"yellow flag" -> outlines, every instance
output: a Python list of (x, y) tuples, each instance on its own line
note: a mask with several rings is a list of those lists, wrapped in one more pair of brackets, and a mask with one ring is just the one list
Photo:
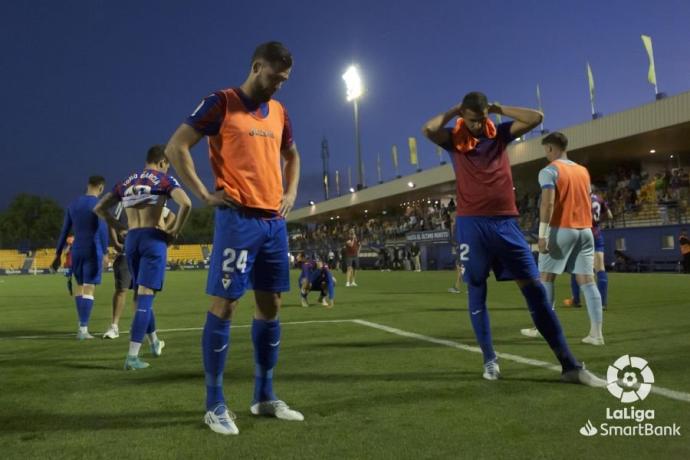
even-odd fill
[(587, 70), (589, 85), (590, 96), (590, 100), (593, 104), (594, 101), (595, 87), (592, 71), (589, 62), (587, 62)]
[(653, 52), (652, 41), (650, 36), (644, 35), (640, 35), (648, 55), (649, 61), (648, 79), (649, 83), (656, 87), (657, 83), (656, 81), (655, 66)]
[(418, 161), (417, 148), (416, 138), (412, 137), (410, 137), (409, 139), (408, 137), (408, 142), (410, 153), (410, 163), (413, 165), (418, 165)]
[(392, 147), (392, 159), (394, 167), (397, 171), (398, 165), (398, 152), (397, 147), (398, 146), (394, 145)]

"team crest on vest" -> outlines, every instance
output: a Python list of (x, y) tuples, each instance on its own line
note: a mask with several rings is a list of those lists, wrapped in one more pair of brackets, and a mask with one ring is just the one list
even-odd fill
[(264, 137), (275, 138), (273, 131), (254, 128), (251, 128), (249, 132), (250, 137), (251, 136), (259, 136)]

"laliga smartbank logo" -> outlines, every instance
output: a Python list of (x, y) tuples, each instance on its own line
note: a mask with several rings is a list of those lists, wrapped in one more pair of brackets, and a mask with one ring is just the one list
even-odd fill
[(609, 392), (623, 403), (631, 403), (643, 400), (650, 394), (654, 379), (654, 375), (646, 360), (638, 357), (631, 357), (627, 354), (617, 359), (614, 364), (608, 367), (607, 376), (607, 388)]
[[(670, 425), (657, 425), (651, 422), (656, 419), (655, 409), (639, 409), (632, 406), (625, 406), (618, 409), (606, 408), (605, 419), (607, 421), (595, 426), (589, 418), (585, 425), (579, 429), (580, 434), (587, 437), (592, 437), (598, 435), (606, 437), (621, 436), (625, 437), (632, 436), (681, 436), (680, 426), (674, 423)], [(647, 361), (642, 358), (626, 355), (619, 357), (607, 370), (607, 390), (622, 403), (627, 404), (644, 400), (650, 394), (654, 381), (654, 375)]]

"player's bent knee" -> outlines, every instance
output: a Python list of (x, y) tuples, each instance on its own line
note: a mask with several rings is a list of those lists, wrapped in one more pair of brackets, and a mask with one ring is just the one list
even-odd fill
[(141, 286), (138, 286), (137, 293), (140, 295), (154, 295), (155, 293), (156, 292), (152, 289), (144, 286), (139, 285)]
[(522, 289), (530, 285), (536, 284), (540, 284), (541, 280), (537, 278), (538, 279), (519, 279), (515, 280), (516, 283), (520, 289)]
[(542, 282), (554, 282), (556, 278), (556, 274), (552, 273), (547, 273), (545, 272), (540, 274), (540, 278)]
[(576, 274), (576, 281), (579, 286), (586, 284), (594, 283), (594, 276), (592, 275), (588, 275)]
[(227, 299), (213, 296), (212, 299), (212, 303), (209, 311), (214, 315), (224, 320), (231, 319), (238, 305), (238, 299)]
[(263, 291), (255, 291), (256, 309), (255, 315), (257, 319), (272, 320), (277, 317), (281, 304), (281, 297), (280, 293), (276, 293)]
[(93, 295), (95, 291), (95, 285), (91, 284), (82, 284), (81, 289), (82, 295)]

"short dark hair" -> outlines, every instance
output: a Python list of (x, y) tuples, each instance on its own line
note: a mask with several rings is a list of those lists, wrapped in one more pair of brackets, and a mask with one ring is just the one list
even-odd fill
[(470, 92), (463, 97), (462, 104), (463, 108), (472, 110), (473, 111), (481, 113), (489, 106), (487, 97), (484, 93), (480, 92)]
[(163, 160), (167, 160), (167, 157), (165, 155), (165, 145), (160, 144), (152, 146), (148, 149), (146, 160), (147, 164), (156, 164)]
[(105, 178), (102, 176), (98, 175), (94, 175), (89, 177), (88, 181), (88, 185), (93, 187), (97, 187), (102, 185), (104, 186), (106, 182)]
[(543, 138), (541, 142), (542, 145), (553, 145), (563, 151), (567, 150), (568, 143), (568, 139), (563, 133), (559, 132), (552, 132)]
[(291, 68), (293, 64), (292, 56), (290, 52), (281, 42), (275, 41), (270, 41), (259, 45), (255, 50), (252, 57), (252, 63), (259, 59), (263, 59), (272, 64), (279, 64), (283, 69)]

